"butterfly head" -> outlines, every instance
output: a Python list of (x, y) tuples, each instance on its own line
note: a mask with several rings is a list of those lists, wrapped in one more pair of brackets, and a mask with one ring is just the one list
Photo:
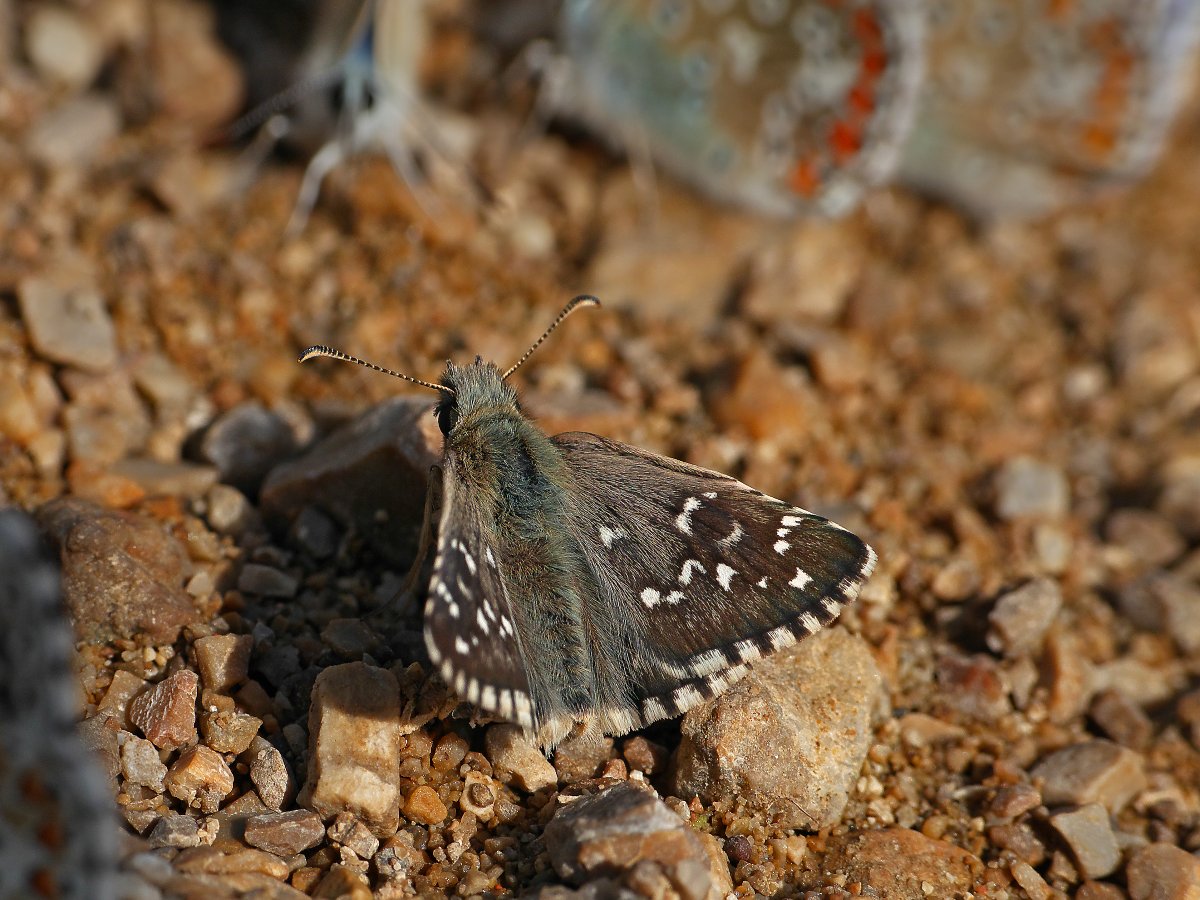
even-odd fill
[(434, 411), (442, 434), (448, 436), (462, 418), (466, 418), (485, 410), (497, 410), (519, 412), (519, 405), (515, 389), (507, 383), (496, 365), (477, 356), (473, 363), (461, 367), (450, 361), (440, 379), (441, 398)]

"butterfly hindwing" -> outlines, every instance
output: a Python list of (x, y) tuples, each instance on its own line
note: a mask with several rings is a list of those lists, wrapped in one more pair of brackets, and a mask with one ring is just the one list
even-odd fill
[(455, 477), (452, 466), (443, 479), (443, 504), (434, 569), (425, 610), (425, 636), (427, 652), (444, 679), (460, 698), (530, 729), (535, 727), (528, 677), (522, 661), (522, 646), (505, 581), (499, 552), (485, 536), (477, 507)]
[(791, 644), (831, 623), (858, 592), (875, 565), (875, 552), (856, 536), (823, 518), (760, 493), (734, 479), (589, 434), (569, 433), (551, 438), (571, 470), (574, 503), (566, 526), (574, 531), (598, 582), (596, 615), (607, 618), (605, 630), (624, 635), (625, 696), (641, 725), (675, 715), (713, 696), (746, 671), (748, 663)]

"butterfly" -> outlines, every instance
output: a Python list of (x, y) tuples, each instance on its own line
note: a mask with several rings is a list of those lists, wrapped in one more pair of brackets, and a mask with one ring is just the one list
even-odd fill
[(424, 613), (424, 640), (431, 661), (459, 697), (496, 716), (517, 722), (543, 746), (552, 747), (579, 726), (617, 735), (677, 715), (717, 695), (748, 671), (749, 664), (829, 625), (856, 596), (876, 563), (875, 553), (863, 540), (827, 519), (753, 489), (731, 477), (583, 432), (547, 436), (522, 411), (516, 391), (506, 381), (573, 310), (600, 302), (583, 294), (571, 301), (537, 342), (506, 372), (479, 358), (467, 366), (450, 363), (437, 384), (394, 372), (324, 346), (309, 348), (299, 358), (330, 357), (356, 362), (440, 392), (435, 412), (444, 439), (443, 500), (433, 572)]
[(1161, 153), (1165, 136), (1186, 91), (1200, 25), (1200, 5), (1192, 0), (1059, 0), (1037, 3), (1014, 3), (1009, 0), (929, 0), (927, 73), (915, 124), (898, 173), (902, 181), (954, 202), (981, 218), (1038, 216), (1083, 196), (1098, 185), (1128, 181), (1144, 174)]
[(107, 898), (116, 897), (116, 861), (119, 855), (116, 805), (97, 762), (73, 729), (78, 719), (79, 688), (71, 667), (73, 637), (61, 603), (57, 572), (46, 556), (32, 520), (18, 509), (0, 509), (0, 898), (41, 896)]
[(636, 159), (643, 154), (718, 199), (770, 214), (839, 216), (854, 208), (865, 189), (889, 178), (908, 132), (923, 71), (923, 0), (565, 0), (559, 28), (566, 61), (550, 84), (550, 107), (577, 118), (622, 146)]

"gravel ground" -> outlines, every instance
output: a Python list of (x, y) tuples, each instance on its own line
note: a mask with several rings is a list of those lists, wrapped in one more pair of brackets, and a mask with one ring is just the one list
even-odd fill
[[(278, 161), (249, 174), (237, 151), (200, 141), (239, 112), (240, 70), (205, 30), (205, 8), (178, 0), (156, 3), (154, 39), (142, 4), (112, 0), (75, 6), (0, 2), (0, 26), (20, 18), (0, 52), (0, 503), (29, 509), (63, 563), (63, 592), (77, 631), (85, 740), (96, 749), (124, 820), (122, 889), (132, 897), (447, 895), (643, 896), (1200, 898), (1200, 338), (1200, 105), (1185, 110), (1164, 160), (1146, 181), (1035, 223), (976, 226), (953, 210), (900, 190), (880, 190), (845, 221), (783, 224), (719, 209), (662, 176), (649, 203), (624, 165), (587, 139), (549, 134), (519, 143), (520, 113), (496, 103), (437, 118), (497, 194), (481, 208), (452, 168), (434, 165), (429, 186), (407, 191), (384, 160), (367, 156), (333, 173), (304, 231), (284, 238), (304, 166)], [(441, 448), (427, 394), (354, 366), (295, 362), (299, 349), (321, 342), (428, 379), (446, 359), (514, 361), (573, 292), (597, 293), (605, 307), (573, 318), (516, 378), (526, 406), (548, 432), (584, 429), (719, 470), (838, 520), (873, 543), (881, 562), (860, 600), (829, 633), (765, 662), (721, 700), (627, 738), (567, 742), (549, 761), (509, 725), (484, 720), (429, 676), (420, 638), (420, 596), (398, 593), (413, 556), (428, 468)], [(464, 66), (466, 40), (449, 33), (428, 66), (434, 83)], [(70, 55), (36, 54), (37, 29), (74, 29)]]

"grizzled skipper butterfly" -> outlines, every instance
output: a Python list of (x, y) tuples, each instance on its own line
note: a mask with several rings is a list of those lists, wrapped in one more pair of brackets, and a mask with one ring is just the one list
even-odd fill
[(355, 362), (440, 392), (435, 412), (444, 438), (443, 504), (432, 580), (425, 609), (424, 634), (429, 657), (458, 695), (488, 712), (519, 723), (544, 746), (554, 746), (582, 722), (592, 722), (608, 734), (620, 734), (681, 713), (719, 694), (748, 671), (749, 663), (824, 628), (854, 599), (876, 563), (875, 552), (858, 537), (824, 518), (766, 495), (724, 475), (586, 433), (544, 434), (523, 412), (509, 378), (568, 315), (582, 305), (600, 305), (596, 298), (582, 294), (571, 301), (537, 342), (506, 372), (479, 358), (467, 366), (449, 363), (437, 385), (394, 372), (320, 345), (304, 351), (299, 360), (325, 356)]

